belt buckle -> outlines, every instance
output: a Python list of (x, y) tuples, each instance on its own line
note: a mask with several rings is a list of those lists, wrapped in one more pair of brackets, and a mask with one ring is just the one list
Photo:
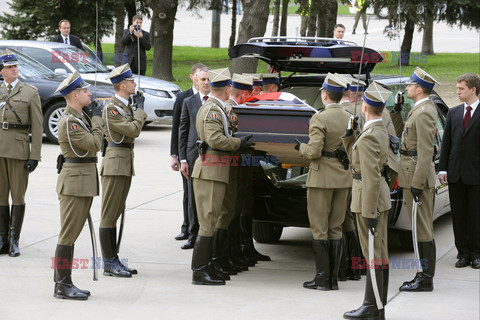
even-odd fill
[(5, 121), (3, 122), (2, 123), (2, 129), (5, 130), (9, 129), (9, 123)]

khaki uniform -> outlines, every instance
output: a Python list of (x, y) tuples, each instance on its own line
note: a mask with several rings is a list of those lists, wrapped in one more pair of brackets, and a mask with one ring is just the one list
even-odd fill
[[(58, 177), (56, 189), (60, 203), (61, 230), (59, 236), (58, 245), (72, 246), (80, 233), (84, 225), (89, 213), (93, 198), (99, 194), (99, 183), (98, 179), (97, 166), (95, 162), (87, 163), (71, 163), (65, 162), (61, 171)], [(61, 151), (66, 160), (73, 158), (75, 159), (94, 158), (101, 147), (103, 136), (103, 120), (97, 116), (91, 119), (85, 114), (80, 114), (71, 107), (67, 105), (64, 114), (59, 123), (58, 128), (58, 138)]]
[(201, 156), (196, 160), (192, 174), (198, 218), (200, 226), (199, 235), (205, 237), (211, 237), (219, 217), (227, 186), (230, 181), (230, 157), (231, 151), (239, 150), (241, 139), (229, 136), (225, 132), (226, 129), (223, 121), (227, 121), (226, 116), (226, 111), (221, 101), (211, 96), (205, 103), (199, 111), (197, 115), (196, 124), (199, 139), (207, 143), (211, 150), (207, 150), (205, 155)]
[[(0, 119), (2, 124), (6, 125), (29, 125), (31, 129), (31, 142), (30, 144), (29, 130), (13, 128), (4, 129), (0, 128), (0, 206), (9, 206), (9, 194), (11, 194), (13, 205), (22, 205), (26, 203), (24, 198), (28, 182), (28, 174), (25, 168), (26, 161), (30, 159), (40, 161), (41, 157), (41, 150), (43, 131), (43, 118), (40, 100), (37, 88), (19, 81), (9, 95), (4, 81), (0, 86), (21, 121), (20, 123), (11, 108), (7, 103), (0, 111)], [(5, 98), (0, 95), (0, 103), (4, 102)]]
[(329, 104), (325, 110), (314, 115), (311, 120), (309, 130), (309, 143), (300, 145), (299, 151), (301, 156), (311, 159), (306, 185), (307, 189), (307, 206), (311, 230), (314, 240), (337, 240), (342, 238), (342, 224), (344, 220), (347, 206), (347, 197), (352, 184), (352, 179), (349, 171), (345, 169), (336, 157), (323, 156), (321, 152), (334, 152), (342, 143), (340, 138), (344, 132), (350, 116), (339, 104)]
[(417, 151), (417, 156), (407, 156), (401, 155), (400, 162), (400, 168), (398, 180), (399, 186), (403, 188), (407, 209), (411, 220), (412, 210), (412, 203), (413, 199), (410, 188), (424, 189), (420, 199), (422, 204), (418, 206), (417, 217), (417, 238), (419, 242), (425, 242), (433, 240), (433, 204), (435, 183), (436, 177), (433, 159), (434, 153), (434, 140), (438, 113), (432, 101), (429, 99), (414, 106), (409, 112), (402, 136), (401, 150)]
[(359, 236), (364, 256), (369, 258), (368, 251), (368, 229), (362, 217), (369, 218), (374, 218), (378, 217), (378, 224), (375, 230), (377, 233), (374, 244), (374, 255), (375, 259), (388, 259), (388, 245), (387, 241), (388, 237), (387, 231), (388, 225), (388, 212), (391, 207), (390, 194), (388, 185), (381, 173), (388, 160), (388, 156), (389, 140), (387, 131), (380, 120), (369, 124), (362, 132), (356, 141), (354, 135), (342, 139), (346, 150), (350, 153), (351, 165), (353, 173), (361, 174), (361, 180), (357, 179), (353, 179), (351, 211), (357, 214), (357, 221), (359, 232)]
[(116, 97), (112, 97), (108, 104), (104, 108), (102, 116), (106, 124), (104, 133), (107, 143), (118, 145), (118, 147), (108, 146), (100, 168), (100, 174), (102, 178), (102, 214), (100, 228), (112, 228), (116, 226), (117, 219), (125, 209), (126, 201), (131, 183), (131, 179), (134, 174), (134, 156), (133, 147), (134, 139), (139, 136), (145, 122), (147, 115), (143, 110), (137, 109), (135, 112), (130, 105), (127, 106)]
[[(389, 172), (390, 182), (389, 187), (392, 188), (394, 184), (398, 177), (398, 173), (400, 169), (399, 164), (399, 155), (394, 153), (391, 147), (389, 145), (389, 156), (388, 160)], [(397, 136), (396, 132), (395, 127), (391, 118), (390, 113), (385, 107), (382, 113), (382, 119), (383, 123), (386, 128), (389, 135)]]

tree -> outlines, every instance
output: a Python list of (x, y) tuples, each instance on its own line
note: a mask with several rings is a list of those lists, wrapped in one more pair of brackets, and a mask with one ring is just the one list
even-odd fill
[(178, 0), (147, 0), (147, 3), (153, 11), (154, 35), (153, 34), (154, 44), (154, 52), (152, 76), (158, 78), (169, 81), (175, 81), (172, 71), (173, 30), (178, 4)]
[(287, 26), (288, 8), (289, 0), (282, 0), (282, 8), (281, 17), (280, 32), (280, 36), (286, 36), (287, 34)]
[(329, 37), (329, 38), (333, 37), (333, 30), (337, 20), (338, 4), (337, 0), (326, 0), (322, 1), (323, 5), (318, 12), (317, 19), (317, 28), (316, 33), (317, 37)]
[[(244, 0), (244, 13), (239, 26), (239, 33), (237, 43), (247, 42), (251, 37), (261, 37), (265, 35), (266, 27), (268, 20), (270, 0)], [(257, 68), (257, 59), (240, 58), (236, 58), (232, 60), (230, 71), (238, 73), (246, 72), (255, 73)]]
[(279, 27), (280, 5), (281, 0), (274, 0), (274, 8), (273, 19), (272, 36), (278, 36)]

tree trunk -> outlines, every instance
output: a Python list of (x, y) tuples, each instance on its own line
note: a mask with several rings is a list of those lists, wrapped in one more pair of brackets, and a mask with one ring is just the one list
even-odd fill
[(434, 20), (432, 8), (426, 8), (424, 20), (423, 34), (422, 45), (421, 53), (423, 54), (430, 55), (434, 55), (433, 40), (433, 28)]
[(333, 37), (333, 33), (334, 27), (335, 26), (337, 22), (338, 4), (337, 0), (327, 0), (327, 10), (325, 27), (324, 36), (327, 37), (331, 38)]
[(406, 21), (404, 34), (404, 38), (402, 42), (401, 49), (401, 56), (399, 60), (400, 61), (402, 66), (408, 66), (409, 64), (410, 58), (411, 48), (415, 26), (415, 21), (410, 17), (414, 15), (407, 15), (406, 17)]
[(287, 34), (287, 26), (288, 8), (289, 0), (282, 0), (282, 10), (281, 17), (280, 32), (280, 36), (286, 36)]
[(311, 2), (309, 16), (308, 15), (307, 30), (308, 28), (307, 35), (309, 37), (315, 37), (317, 28), (317, 18), (319, 14), (320, 11), (320, 7), (321, 3), (324, 3), (324, 0), (312, 0)]
[(178, 5), (178, 0), (147, 0), (147, 4), (151, 7), (153, 11), (152, 20), (154, 20), (155, 29), (154, 34), (154, 52), (152, 77), (158, 78), (169, 81), (175, 81), (172, 72), (172, 58), (173, 36), (174, 23)]
[(124, 1), (125, 10), (126, 10), (128, 17), (127, 26), (131, 26), (130, 25), (132, 22), (133, 16), (137, 14), (135, 0), (126, 0), (128, 1)]
[(272, 36), (278, 36), (279, 26), (280, 7), (280, 4), (281, 0), (274, 0), (274, 14), (273, 21)]
[[(265, 35), (266, 28), (268, 20), (270, 0), (244, 0), (244, 10), (242, 19), (239, 25), (239, 31), (237, 43), (242, 43), (246, 42), (253, 37), (261, 37)], [(257, 69), (257, 60), (249, 58), (236, 58), (232, 60), (230, 70), (231, 72), (240, 73), (246, 72), (247, 73), (255, 73)]]
[(115, 18), (116, 16), (115, 25), (115, 43), (114, 50), (115, 56), (113, 62), (116, 67), (120, 66), (121, 60), (121, 56), (123, 52), (124, 48), (121, 43), (121, 39), (125, 28), (124, 24), (125, 18), (125, 8), (122, 1), (118, 1), (117, 5), (115, 7)]
[(228, 48), (230, 49), (231, 48), (235, 45), (236, 31), (236, 22), (237, 4), (237, 0), (232, 0), (232, 10), (231, 29), (231, 35), (229, 40), (229, 44)]

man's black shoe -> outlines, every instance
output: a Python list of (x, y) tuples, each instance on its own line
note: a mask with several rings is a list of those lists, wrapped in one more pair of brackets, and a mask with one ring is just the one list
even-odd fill
[(187, 232), (182, 232), (176, 236), (175, 239), (176, 240), (184, 240), (188, 239), (189, 236)]
[(455, 263), (455, 267), (458, 268), (462, 268), (466, 267), (470, 265), (470, 260), (467, 258), (463, 257), (461, 258)]
[(181, 246), (181, 249), (190, 249), (194, 248), (195, 240), (196, 242), (196, 237), (194, 236), (190, 236), (185, 244)]
[(476, 269), (480, 269), (480, 258), (473, 258), (471, 266), (472, 266), (472, 268)]

